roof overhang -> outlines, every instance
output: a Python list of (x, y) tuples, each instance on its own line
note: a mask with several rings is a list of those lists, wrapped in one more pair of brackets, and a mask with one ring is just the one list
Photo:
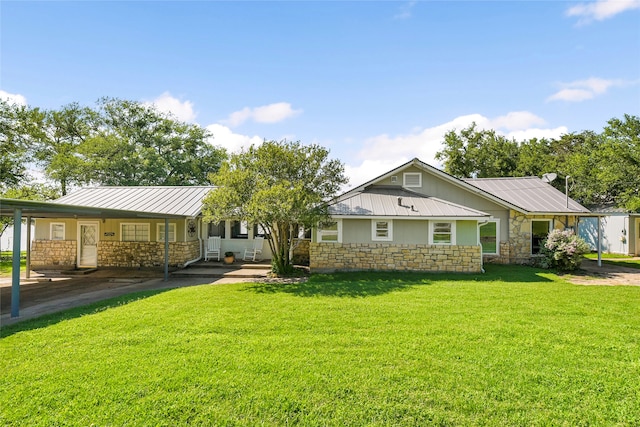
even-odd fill
[(0, 216), (13, 216), (16, 210), (20, 209), (23, 217), (44, 218), (135, 218), (182, 219), (187, 217), (181, 215), (113, 209), (54, 203), (53, 202), (24, 200), (8, 199), (1, 198), (0, 201)]
[(363, 215), (331, 215), (331, 218), (336, 219), (363, 219), (372, 220), (376, 219), (403, 220), (427, 220), (446, 221), (461, 220), (478, 221), (491, 219), (490, 215), (482, 216), (385, 216)]

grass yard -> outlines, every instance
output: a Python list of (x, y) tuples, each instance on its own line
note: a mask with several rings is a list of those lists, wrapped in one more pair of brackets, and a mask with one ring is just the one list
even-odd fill
[[(602, 262), (607, 264), (614, 265), (618, 265), (631, 268), (635, 268), (640, 269), (640, 258), (631, 257), (627, 255), (617, 254), (601, 254), (602, 258)], [(593, 260), (599, 259), (597, 253), (591, 253), (589, 254), (585, 254), (584, 257)]]
[(208, 425), (412, 426), (421, 425), (603, 425), (634, 426), (640, 424), (640, 297), (639, 287), (574, 286), (553, 274), (530, 268), (488, 265), (486, 275), (356, 274), (317, 275), (302, 284), (241, 284), (195, 287), (139, 294), (2, 328), (0, 347), (0, 425), (141, 425), (145, 426)]
[[(2, 251), (0, 254), (0, 277), (10, 277), (12, 270), (12, 260), (11, 262), (12, 252), (10, 251)], [(20, 268), (21, 272), (26, 271), (26, 251), (21, 252)]]

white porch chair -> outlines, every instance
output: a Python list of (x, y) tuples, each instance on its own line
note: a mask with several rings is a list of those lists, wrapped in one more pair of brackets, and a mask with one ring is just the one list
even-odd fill
[(250, 260), (255, 261), (261, 260), (257, 256), (262, 254), (262, 250), (264, 239), (264, 237), (255, 237), (253, 240), (253, 246), (245, 249), (244, 254), (243, 260), (246, 261)]
[(219, 236), (208, 237), (206, 244), (205, 252), (205, 256), (204, 258), (206, 262), (211, 258), (215, 257), (219, 262), (221, 255), (221, 237)]

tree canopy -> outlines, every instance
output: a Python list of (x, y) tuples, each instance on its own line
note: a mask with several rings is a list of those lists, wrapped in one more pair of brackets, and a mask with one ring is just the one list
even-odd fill
[(29, 180), (27, 169), (27, 164), (32, 159), (33, 151), (29, 145), (30, 135), (36, 131), (34, 116), (37, 112), (25, 106), (10, 103), (4, 100), (0, 99), (0, 191), (4, 191), (9, 188), (18, 186), (22, 183)]
[(62, 195), (66, 194), (70, 186), (87, 184), (96, 185), (208, 185), (208, 174), (217, 171), (226, 156), (225, 150), (211, 144), (212, 136), (207, 130), (197, 125), (179, 121), (170, 114), (161, 112), (154, 107), (139, 102), (109, 98), (104, 98), (98, 101), (96, 108), (83, 107), (75, 102), (54, 110), (44, 110), (0, 102), (0, 129), (1, 145), (0, 176), (3, 188), (12, 188), (29, 182), (30, 178), (26, 172), (28, 164), (33, 163), (41, 167), (45, 177), (56, 185)]
[(615, 205), (640, 212), (640, 120), (639, 116), (625, 115), (622, 119), (612, 118), (600, 133), (588, 130), (563, 135), (556, 139), (531, 139), (518, 142), (497, 134), (492, 130), (479, 130), (475, 123), (459, 131), (450, 131), (445, 136), (443, 150), (437, 153), (436, 158), (442, 161), (446, 172), (461, 178), (479, 177), (540, 176), (549, 172), (556, 172), (562, 178), (551, 184), (564, 191), (565, 177), (571, 185), (570, 196), (586, 205)]
[(304, 145), (299, 142), (277, 141), (266, 141), (258, 146), (251, 146), (248, 150), (233, 155), (225, 162), (217, 173), (211, 175), (211, 182), (218, 187), (204, 199), (204, 220), (216, 223), (231, 218), (259, 225), (266, 231), (272, 255), (273, 270), (278, 273), (288, 273), (292, 268), (291, 259), (298, 226), (311, 227), (328, 217), (325, 202), (334, 196), (343, 184), (347, 182), (343, 164), (337, 160), (329, 159), (329, 151), (317, 145)]

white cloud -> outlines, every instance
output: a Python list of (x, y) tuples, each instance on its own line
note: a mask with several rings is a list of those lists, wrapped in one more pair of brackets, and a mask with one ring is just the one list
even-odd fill
[(491, 126), (495, 129), (508, 129), (508, 130), (529, 128), (534, 125), (541, 125), (545, 124), (545, 120), (527, 111), (519, 111), (517, 112), (509, 112), (507, 115), (501, 116), (491, 120)]
[(165, 92), (152, 101), (143, 102), (146, 105), (154, 105), (159, 111), (172, 114), (181, 121), (188, 122), (195, 122), (196, 114), (193, 109), (193, 103), (190, 101), (181, 101), (177, 98), (173, 97), (169, 92)]
[(26, 106), (27, 104), (26, 97), (20, 94), (15, 94), (9, 93), (3, 90), (0, 90), (0, 99), (4, 100), (10, 104), (16, 104)]
[(544, 138), (549, 139), (553, 139), (558, 138), (562, 135), (569, 133), (567, 126), (561, 126), (554, 128), (550, 129), (532, 128), (514, 131), (504, 135), (509, 139), (514, 139), (517, 141), (521, 141), (528, 140), (534, 138), (540, 139)]
[(415, 157), (438, 168), (443, 167), (435, 158), (435, 154), (443, 148), (444, 135), (451, 130), (462, 130), (475, 121), (478, 129), (493, 129), (499, 134), (519, 141), (532, 138), (555, 138), (568, 132), (566, 127), (546, 128), (540, 127), (546, 123), (544, 119), (526, 111), (517, 111), (493, 118), (489, 118), (479, 114), (472, 114), (458, 117), (448, 122), (433, 127), (422, 129), (416, 129), (408, 133), (392, 136), (385, 134), (372, 137), (366, 140), (355, 161), (345, 167), (346, 174), (350, 179), (349, 187), (355, 187), (381, 175)]
[(394, 16), (394, 19), (407, 19), (411, 18), (412, 14), (412, 10), (416, 3), (416, 1), (409, 1), (401, 6), (400, 9), (399, 13)]
[(239, 111), (234, 112), (225, 120), (221, 122), (233, 127), (241, 124), (249, 120), (252, 120), (259, 123), (275, 123), (298, 115), (302, 113), (302, 110), (296, 110), (292, 109), (291, 104), (284, 102), (281, 102), (253, 108), (246, 107)]
[(594, 21), (600, 21), (611, 18), (616, 15), (629, 10), (640, 9), (640, 0), (598, 0), (598, 1), (586, 3), (582, 3), (571, 7), (566, 12), (567, 16), (575, 16), (579, 18), (578, 25), (584, 25)]
[(591, 99), (599, 95), (606, 93), (609, 88), (619, 86), (624, 86), (632, 83), (619, 80), (610, 80), (592, 77), (591, 78), (560, 84), (561, 88), (559, 91), (547, 98), (547, 101), (558, 101), (578, 102)]
[(252, 145), (259, 145), (263, 142), (263, 138), (256, 136), (251, 137), (246, 135), (236, 134), (229, 128), (220, 124), (212, 124), (205, 127), (214, 135), (211, 144), (225, 148), (228, 152), (233, 153), (246, 149)]

